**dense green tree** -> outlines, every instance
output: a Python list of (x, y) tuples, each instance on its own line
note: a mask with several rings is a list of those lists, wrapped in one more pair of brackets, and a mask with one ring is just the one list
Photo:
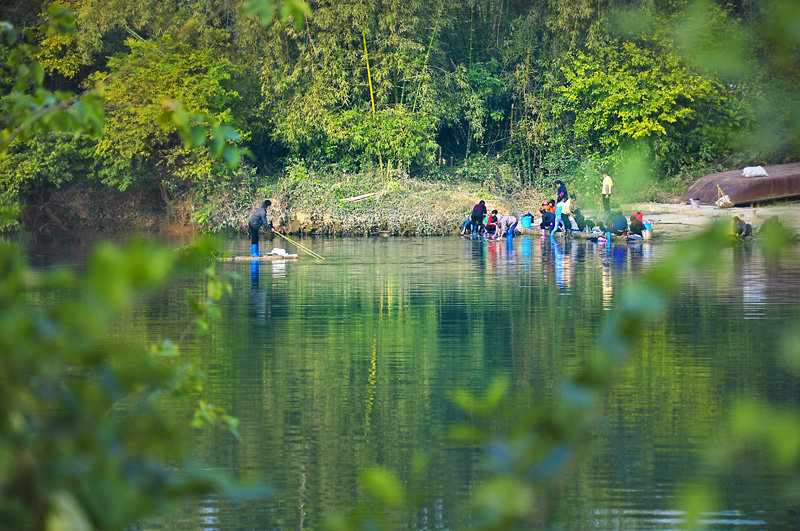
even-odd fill
[[(104, 88), (107, 121), (104, 134), (97, 142), (96, 155), (103, 163), (101, 174), (103, 181), (124, 190), (130, 183), (142, 179), (153, 179), (160, 187), (164, 201), (170, 203), (168, 189), (181, 181), (207, 178), (212, 172), (213, 160), (204, 149), (188, 146), (182, 141), (175, 123), (163, 121), (163, 115), (173, 101), (181, 102), (186, 111), (201, 113), (217, 124), (235, 122), (232, 107), (240, 98), (230, 83), (232, 64), (212, 48), (196, 48), (166, 38), (160, 41), (127, 40), (131, 53), (116, 55), (108, 61), (108, 73), (96, 73), (91, 80)], [(189, 132), (196, 146), (205, 140), (206, 131), (197, 127)], [(234, 160), (236, 154), (231, 147), (219, 146), (227, 158)], [(237, 139), (239, 134), (226, 126), (226, 137)]]
[[(616, 165), (626, 145), (643, 139), (649, 146), (655, 162), (666, 173), (673, 173), (683, 165), (709, 161), (729, 147), (739, 119), (727, 105), (729, 95), (725, 89), (707, 77), (694, 74), (669, 50), (651, 51), (629, 41), (594, 47), (588, 51), (569, 54), (560, 69), (564, 82), (554, 89), (561, 100), (561, 111), (571, 119), (571, 128), (562, 131), (561, 136), (553, 139), (553, 144), (559, 144), (587, 155), (594, 153), (600, 161)], [(728, 140), (715, 136), (714, 132), (724, 127), (729, 131)]]
[(378, 162), (378, 158), (407, 163), (429, 161), (433, 151), (432, 141), (437, 119), (429, 88), (432, 82), (432, 73), (426, 62), (428, 47), (435, 25), (438, 4), (416, 2), (393, 5), (366, 3), (344, 5), (334, 2), (311, 3), (313, 15), (301, 29), (277, 24), (272, 27), (261, 73), (265, 109), (271, 120), (273, 137), (297, 153), (335, 160), (345, 158), (359, 162)]
[[(628, 143), (643, 145), (660, 176), (700, 173), (749, 161), (774, 162), (796, 159), (798, 118), (791, 99), (797, 80), (796, 39), (790, 22), (798, 16), (790, 0), (720, 2), (551, 0), (546, 2), (472, 0), (464, 3), (384, 2), (337, 3), (321, 0), (304, 12), (293, 0), (277, 3), (265, 0), (145, 0), (141, 2), (61, 0), (58, 9), (71, 8), (76, 14), (73, 34), (50, 32), (52, 16), (22, 15), (17, 7), (12, 15), (33, 27), (24, 55), (29, 79), (52, 92), (62, 119), (102, 122), (102, 116), (71, 105), (73, 96), (88, 104), (108, 90), (109, 139), (99, 143), (92, 163), (104, 182), (123, 188), (135, 180), (160, 184), (165, 198), (179, 192), (211, 191), (221, 172), (196, 145), (202, 138), (218, 137), (211, 149), (235, 162), (241, 154), (233, 145), (250, 148), (261, 180), (291, 160), (317, 164), (337, 163), (347, 172), (378, 164), (411, 168), (418, 174), (433, 173), (437, 156), (472, 167), (471, 159), (514, 165), (515, 183), (545, 185), (557, 174), (573, 177), (587, 167), (621, 163)], [(268, 20), (295, 9), (295, 24), (283, 21), (264, 29), (252, 15)], [(182, 100), (181, 113), (171, 113), (157, 126), (163, 100)], [(5, 97), (6, 109), (23, 112), (36, 91), (30, 89), (26, 100)], [(0, 173), (12, 198), (20, 188)], [(206, 71), (192, 70), (193, 61), (208, 63)], [(219, 127), (224, 120), (236, 129)], [(14, 93), (7, 79), (0, 83)]]
[[(0, 98), (0, 156), (4, 155), (15, 142), (25, 142), (34, 135), (64, 130), (96, 136), (102, 129), (103, 115), (99, 92), (91, 90), (77, 95), (67, 92), (48, 89), (45, 83), (45, 70), (36, 58), (40, 50), (35, 44), (37, 38), (32, 30), (21, 31), (8, 22), (0, 22), (0, 56), (7, 58), (0, 82), (6, 90)], [(0, 229), (16, 226), (19, 213), (18, 194), (28, 176), (17, 172), (0, 174)], [(60, 34), (67, 34), (74, 31), (74, 17), (69, 10), (55, 3), (50, 9), (41, 32), (45, 37)]]

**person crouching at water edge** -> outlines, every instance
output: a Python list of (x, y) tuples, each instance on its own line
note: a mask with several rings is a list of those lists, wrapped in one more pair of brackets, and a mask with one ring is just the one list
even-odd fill
[(542, 231), (542, 235), (544, 235), (544, 231), (552, 229), (554, 222), (555, 216), (554, 212), (555, 208), (555, 201), (551, 199), (551, 200), (543, 202), (541, 207), (540, 207), (539, 211), (542, 216), (542, 220), (539, 226)]
[(751, 224), (745, 222), (737, 216), (733, 216), (733, 229), (734, 235), (738, 238), (747, 238), (752, 237), (753, 233), (753, 228)]
[(512, 239), (514, 231), (519, 221), (512, 215), (503, 215), (498, 220), (494, 238), (498, 240), (505, 235), (508, 239)]
[(498, 220), (498, 210), (493, 210), (485, 220), (485, 229), (483, 234), (485, 238), (491, 238), (495, 233), (497, 228)]
[(268, 221), (266, 212), (271, 207), (271, 200), (265, 200), (260, 208), (253, 213), (248, 223), (248, 227), (251, 239), (251, 257), (259, 257), (264, 256), (259, 253), (259, 229), (263, 226), (269, 230), (273, 230), (272, 222)]

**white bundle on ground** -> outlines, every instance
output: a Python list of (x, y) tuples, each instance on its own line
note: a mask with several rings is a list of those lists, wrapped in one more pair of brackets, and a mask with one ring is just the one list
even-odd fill
[(285, 256), (288, 254), (285, 249), (281, 248), (274, 248), (270, 251), (269, 255), (276, 255)]
[(718, 208), (729, 208), (734, 206), (733, 202), (727, 194), (720, 197), (716, 200), (715, 205)]
[(755, 166), (753, 167), (747, 167), (743, 168), (742, 175), (745, 177), (757, 177), (768, 176), (766, 170), (761, 166)]

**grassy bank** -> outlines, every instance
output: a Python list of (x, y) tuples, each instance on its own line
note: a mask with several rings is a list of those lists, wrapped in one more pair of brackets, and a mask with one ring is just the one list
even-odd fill
[(483, 198), (489, 207), (508, 213), (518, 214), (535, 208), (545, 196), (545, 191), (521, 186), (509, 169), (503, 166), (483, 167), (479, 173), (467, 166), (413, 178), (398, 170), (383, 171), (375, 170), (353, 173), (339, 171), (335, 168), (315, 169), (296, 163), (289, 165), (279, 178), (265, 181), (252, 174), (241, 175), (238, 181), (214, 188), (185, 210), (190, 214), (182, 216), (203, 230), (244, 232), (249, 215), (263, 199), (271, 199), (273, 203), (272, 216), (291, 233), (342, 235), (366, 235), (384, 233), (395, 235), (423, 235), (456, 233), (476, 202)]
[[(172, 190), (170, 204), (165, 204), (157, 187), (133, 186), (123, 192), (92, 182), (71, 182), (66, 187), (47, 191), (48, 204), (32, 201), (26, 210), (26, 225), (32, 230), (53, 232), (72, 229), (107, 231), (143, 230), (148, 231), (181, 230), (244, 234), (249, 216), (265, 198), (273, 201), (272, 217), (292, 234), (367, 235), (385, 233), (393, 235), (430, 235), (456, 233), (478, 199), (485, 199), (488, 208), (516, 215), (536, 211), (543, 200), (553, 197), (554, 189), (550, 180), (534, 185), (523, 186), (512, 167), (483, 159), (466, 165), (444, 167), (420, 176), (411, 177), (399, 170), (350, 172), (334, 167), (316, 169), (300, 162), (291, 163), (276, 175), (264, 175), (245, 165), (223, 176), (216, 176), (199, 187)], [(614, 196), (616, 201), (672, 202), (695, 177), (686, 176), (646, 183)], [(599, 208), (599, 176), (576, 173), (562, 178), (571, 192), (578, 195), (578, 205), (587, 212)]]
[[(551, 180), (537, 185), (523, 186), (514, 170), (507, 165), (483, 161), (458, 167), (446, 167), (421, 177), (410, 177), (402, 171), (381, 172), (376, 170), (354, 173), (340, 172), (336, 168), (314, 169), (299, 163), (290, 164), (280, 178), (264, 183), (253, 174), (229, 186), (216, 187), (214, 192), (203, 197), (191, 218), (203, 230), (244, 232), (249, 214), (267, 197), (273, 201), (273, 216), (291, 233), (346, 235), (366, 235), (384, 233), (395, 235), (425, 235), (456, 233), (476, 202), (484, 198), (488, 208), (515, 215), (527, 212), (536, 213), (542, 201), (555, 196)], [(673, 202), (695, 177), (687, 176), (649, 182), (615, 195), (615, 202)], [(575, 175), (562, 177), (581, 208), (589, 212), (600, 207), (600, 176)]]

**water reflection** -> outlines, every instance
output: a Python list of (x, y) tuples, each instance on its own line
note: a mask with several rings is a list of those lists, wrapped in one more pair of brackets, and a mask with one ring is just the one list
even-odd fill
[[(476, 487), (484, 467), (483, 454), (452, 445), (444, 434), (461, 419), (449, 396), (456, 387), (480, 392), (496, 374), (508, 375), (515, 387), (543, 400), (553, 395), (565, 378), (581, 367), (593, 349), (604, 314), (615, 302), (614, 294), (666, 254), (662, 244), (536, 239), (525, 236), (510, 241), (490, 242), (452, 238), (315, 239), (307, 243), (327, 257), (324, 263), (304, 258), (289, 262), (221, 264), (219, 269), (239, 272), (213, 331), (182, 350), (208, 373), (209, 402), (225, 407), (240, 419), (241, 444), (222, 432), (194, 434), (194, 457), (204, 466), (241, 475), (252, 474), (276, 486), (277, 496), (253, 501), (210, 500), (192, 505), (170, 529), (320, 528), (327, 513), (363, 502), (358, 486), (358, 469), (381, 464), (403, 475), (417, 450), (430, 456), (424, 506), (405, 525), (412, 528), (469, 526), (462, 512), (465, 495)], [(647, 330), (645, 345), (608, 400), (606, 420), (598, 426), (590, 461), (567, 484), (562, 528), (660, 529), (679, 526), (680, 514), (671, 514), (673, 490), (695, 470), (698, 451), (730, 403), (746, 393), (775, 400), (795, 397), (796, 389), (774, 375), (776, 343), (798, 315), (800, 259), (767, 265), (757, 251), (737, 247), (721, 258), (728, 266), (719, 277), (695, 274), (668, 310), (665, 321)], [(192, 317), (181, 294), (203, 289), (201, 278), (177, 281), (160, 298), (125, 319), (115, 334), (137, 338), (179, 328)], [(752, 488), (722, 505), (725, 512), (707, 516), (714, 529), (775, 528), (780, 517), (766, 490)], [(67, 248), (60, 257), (73, 261)]]

